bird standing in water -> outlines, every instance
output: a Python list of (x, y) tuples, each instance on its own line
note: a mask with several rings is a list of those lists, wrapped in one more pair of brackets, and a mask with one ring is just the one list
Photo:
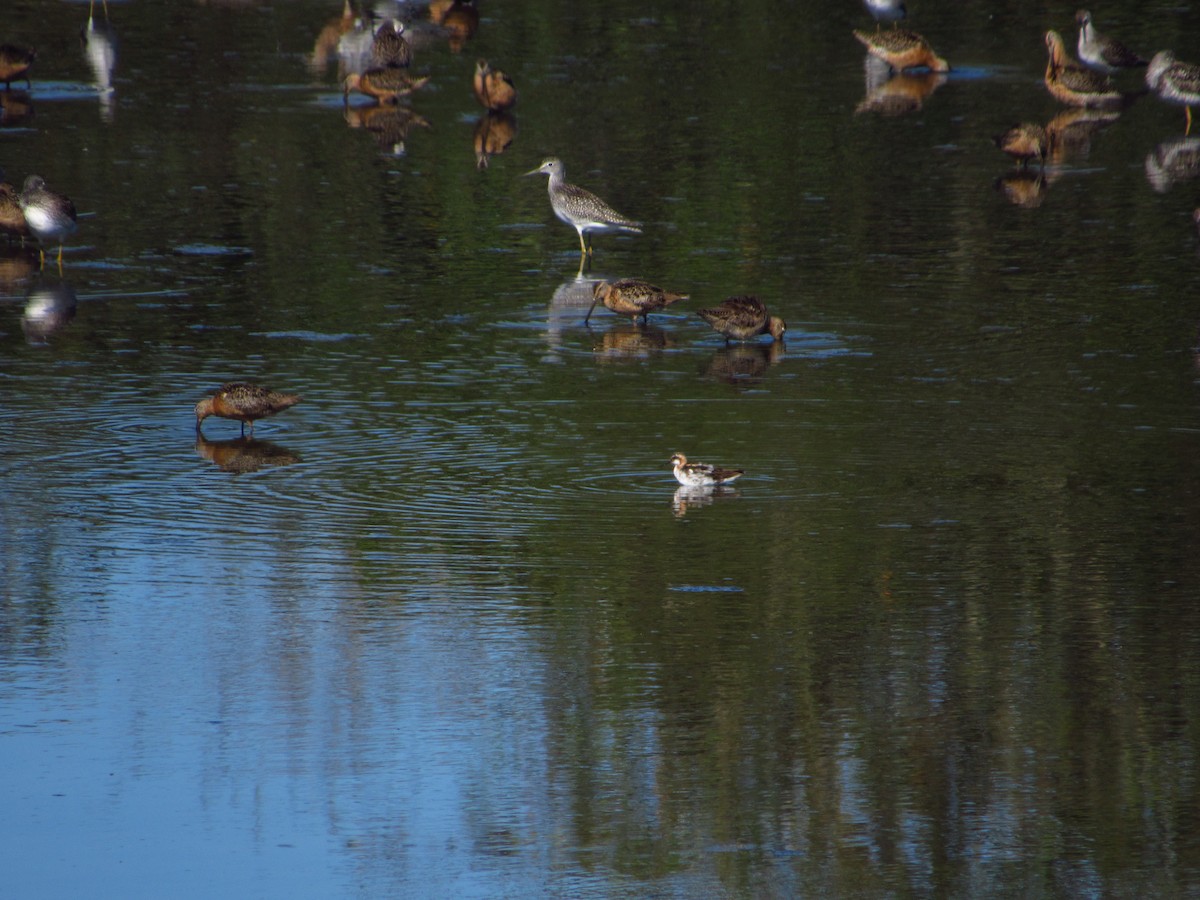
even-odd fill
[(592, 232), (623, 231), (641, 234), (641, 223), (620, 214), (594, 194), (565, 180), (565, 167), (557, 157), (549, 157), (537, 168), (525, 175), (545, 174), (549, 176), (548, 191), (553, 211), (558, 218), (576, 229), (580, 238), (581, 254), (586, 257), (592, 254), (590, 242), (585, 242), (585, 234)]
[(777, 341), (782, 339), (786, 329), (786, 323), (779, 317), (769, 315), (767, 308), (756, 296), (732, 296), (717, 307), (699, 310), (698, 314), (728, 340), (747, 341), (761, 334), (769, 334)]
[(212, 397), (206, 397), (195, 404), (196, 430), (200, 432), (202, 420), (210, 416), (239, 420), (242, 426), (241, 433), (245, 435), (245, 424), (249, 423), (252, 437), (256, 420), (274, 415), (293, 406), (302, 399), (299, 395), (279, 393), (252, 383), (242, 382), (230, 382), (221, 386)]
[[(41, 176), (29, 175), (19, 196), (19, 203), (29, 229), (38, 239), (40, 244), (55, 240), (59, 242), (58, 265), (61, 272), (62, 265), (63, 243), (77, 228), (77, 215), (74, 203), (66, 196), (50, 190)], [(44, 266), (45, 257), (43, 247), (40, 260)]]

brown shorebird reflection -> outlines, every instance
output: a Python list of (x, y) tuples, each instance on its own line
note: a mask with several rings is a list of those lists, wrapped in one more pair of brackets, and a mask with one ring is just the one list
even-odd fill
[(706, 370), (708, 376), (728, 383), (736, 387), (749, 387), (762, 381), (770, 367), (779, 363), (786, 355), (784, 341), (773, 341), (768, 344), (727, 344), (716, 351), (708, 363)]
[(683, 518), (688, 512), (712, 505), (715, 501), (737, 499), (741, 493), (733, 486), (702, 487), (693, 487), (680, 485), (675, 491), (672, 497), (672, 509), (676, 518)]
[(342, 36), (352, 31), (355, 27), (356, 18), (350, 0), (345, 0), (341, 16), (329, 21), (318, 34), (309, 63), (310, 70), (315, 74), (323, 73), (330, 60), (338, 54), (339, 44)]
[(481, 170), (487, 168), (491, 157), (504, 153), (516, 138), (518, 130), (516, 116), (509, 112), (499, 112), (489, 111), (479, 118), (474, 131), (473, 144), (477, 168)]
[(33, 115), (33, 103), (31, 95), (25, 90), (0, 91), (0, 125), (7, 126), (14, 126)]
[(630, 324), (617, 326), (604, 331), (593, 345), (593, 353), (599, 362), (626, 362), (650, 359), (658, 356), (673, 345), (674, 341), (668, 332), (653, 324), (647, 325)]
[(1117, 120), (1121, 113), (1115, 109), (1077, 107), (1062, 111), (1051, 119), (1045, 127), (1047, 139), (1047, 158), (1053, 164), (1059, 164), (1072, 159), (1086, 158), (1090, 152), (1092, 138), (1104, 128)]
[(245, 436), (227, 440), (209, 441), (198, 431), (194, 447), (198, 456), (212, 462), (224, 471), (236, 474), (250, 473), (267, 468), (286, 466), (300, 462), (299, 456), (274, 443)]
[(11, 289), (22, 286), (31, 279), (39, 270), (39, 254), (37, 249), (32, 246), (9, 246), (0, 248), (0, 287)]
[(67, 282), (58, 282), (50, 285), (40, 284), (28, 293), (21, 321), (22, 330), (28, 343), (37, 346), (46, 345), (50, 337), (67, 326), (75, 317), (77, 306), (77, 297), (72, 287)]
[(474, 0), (433, 0), (429, 5), (429, 15), (431, 22), (438, 26), (447, 37), (450, 49), (454, 53), (460, 52), (467, 41), (474, 35), (479, 23), (479, 13)]
[(379, 147), (394, 156), (402, 156), (406, 151), (406, 141), (412, 128), (430, 128), (430, 123), (410, 108), (402, 105), (387, 103), (362, 107), (348, 106), (344, 107), (344, 118), (351, 129), (361, 128), (373, 134)]
[(1024, 168), (1016, 169), (997, 179), (994, 186), (1009, 202), (1018, 207), (1030, 209), (1039, 207), (1044, 200), (1048, 185), (1045, 173), (1041, 169), (1034, 170)]
[(864, 59), (865, 95), (855, 109), (856, 114), (873, 113), (885, 116), (897, 116), (920, 110), (926, 101), (947, 79), (946, 74), (931, 72), (894, 74), (888, 63), (869, 53)]
[(1194, 179), (1200, 174), (1200, 138), (1183, 137), (1164, 141), (1155, 146), (1145, 159), (1145, 170), (1147, 179), (1154, 190), (1159, 193), (1165, 193), (1177, 184)]

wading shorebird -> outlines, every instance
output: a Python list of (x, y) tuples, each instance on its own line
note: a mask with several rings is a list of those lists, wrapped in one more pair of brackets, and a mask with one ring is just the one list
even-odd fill
[(1145, 77), (1147, 86), (1162, 99), (1185, 107), (1186, 117), (1185, 136), (1189, 134), (1192, 120), (1191, 107), (1200, 104), (1200, 65), (1177, 61), (1170, 50), (1164, 50), (1155, 55), (1151, 61)]
[(1031, 159), (1038, 158), (1044, 166), (1048, 143), (1046, 129), (1035, 123), (1022, 123), (1011, 127), (1001, 134), (993, 138), (995, 145), (1005, 153), (1021, 162), (1022, 167), (1026, 166)]
[(579, 236), (582, 256), (592, 255), (590, 240), (585, 242), (585, 234), (592, 232), (622, 231), (641, 234), (641, 223), (618, 213), (594, 194), (580, 187), (566, 182), (564, 165), (557, 157), (550, 157), (545, 159), (539, 167), (524, 175), (548, 174), (548, 192), (552, 208), (557, 218), (575, 228)]
[(410, 94), (430, 81), (428, 76), (414, 78), (401, 68), (393, 67), (382, 67), (348, 75), (343, 84), (344, 98), (348, 98), (349, 93), (354, 90), (372, 97), (383, 103), (396, 103), (399, 97)]
[(1050, 30), (1045, 33), (1045, 42), (1048, 52), (1048, 62), (1044, 77), (1044, 83), (1051, 94), (1061, 102), (1075, 106), (1101, 106), (1119, 103), (1122, 97), (1107, 77), (1078, 65), (1067, 53), (1061, 37), (1056, 31)]
[(689, 295), (665, 290), (648, 282), (638, 279), (622, 279), (613, 282), (603, 281), (597, 282), (593, 287), (593, 301), (583, 322), (586, 325), (597, 303), (603, 303), (605, 307), (614, 313), (634, 319), (641, 317), (644, 324), (649, 314), (681, 300), (689, 299)]
[(769, 315), (767, 308), (756, 296), (732, 296), (717, 307), (699, 310), (698, 314), (714, 329), (725, 337), (727, 344), (730, 340), (748, 341), (762, 334), (769, 334), (777, 341), (782, 340), (786, 329), (786, 323), (779, 317)]
[(1090, 67), (1110, 75), (1120, 68), (1129, 68), (1146, 66), (1148, 62), (1118, 41), (1099, 32), (1093, 27), (1091, 13), (1087, 10), (1080, 9), (1075, 16), (1079, 27), (1077, 50), (1081, 62)]
[(478, 101), (487, 109), (493, 111), (502, 111), (515, 106), (517, 99), (517, 92), (511, 78), (501, 70), (493, 69), (485, 59), (478, 59), (473, 78), (473, 91)]
[(673, 469), (674, 476), (678, 482), (686, 487), (710, 487), (731, 482), (744, 474), (744, 470), (738, 469), (729, 469), (703, 463), (689, 463), (685, 454), (676, 452), (670, 459)]
[[(77, 229), (77, 217), (75, 205), (69, 198), (47, 188), (44, 179), (37, 175), (29, 175), (25, 181), (19, 197), (19, 203), (29, 229), (38, 239), (40, 245), (57, 239), (59, 245), (58, 266), (62, 268), (63, 241)], [(44, 266), (44, 245), (40, 258)]]
[(897, 72), (910, 68), (925, 67), (934, 72), (948, 72), (950, 67), (946, 60), (936, 55), (924, 37), (913, 31), (897, 28), (873, 33), (857, 30), (853, 31), (855, 38), (866, 47), (868, 53), (886, 62)]
[(0, 80), (5, 83), (6, 90), (11, 89), (11, 81), (16, 80), (25, 80), (27, 90), (31, 88), (28, 71), (36, 57), (36, 52), (31, 49), (4, 43), (0, 48)]
[(202, 399), (195, 405), (196, 425), (197, 433), (201, 430), (202, 421), (209, 416), (238, 420), (241, 424), (241, 433), (245, 435), (245, 424), (249, 423), (252, 437), (256, 420), (272, 416), (300, 402), (302, 398), (298, 395), (275, 392), (255, 384), (244, 382), (228, 382), (217, 389), (213, 396)]
[(371, 62), (374, 67), (385, 67), (406, 68), (411, 65), (412, 55), (411, 46), (403, 35), (405, 29), (403, 23), (395, 19), (387, 19), (376, 30), (373, 37), (371, 49)]

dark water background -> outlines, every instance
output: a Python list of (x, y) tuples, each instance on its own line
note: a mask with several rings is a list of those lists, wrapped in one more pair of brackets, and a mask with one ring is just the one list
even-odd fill
[[(956, 68), (948, 77), (890, 84), (914, 108), (897, 115), (866, 109), (864, 57), (850, 30), (874, 27), (858, 3), (482, 2), (477, 32), (458, 49), (411, 6), (416, 70), (432, 79), (385, 127), (363, 97), (344, 112), (336, 53), (323, 61), (319, 36), (341, 16), (337, 2), (113, 3), (117, 56), (109, 93), (99, 88), (81, 40), (88, 4), (8, 0), (0, 38), (38, 47), (32, 90), (4, 93), (0, 161), (11, 181), (37, 171), (82, 213), (60, 273), (14, 245), (0, 263), (0, 891), (13, 897), (145, 896), (1180, 896), (1200, 891), (1200, 505), (1198, 173), (1180, 109), (1146, 96), (1090, 126), (1038, 177), (1019, 178), (989, 138), (1016, 120), (1047, 122), (1063, 110), (1041, 85), (1047, 27), (1075, 42), (1074, 5), (913, 0), (910, 20)], [(550, 213), (544, 179), (518, 177), (553, 153), (576, 181), (646, 224), (644, 236), (597, 236), (593, 269), (578, 281), (576, 235)], [(1200, 9), (1122, 3), (1094, 9), (1097, 25), (1147, 55), (1165, 47), (1200, 63)], [(196, 441), (191, 405), (234, 377), (304, 394), (304, 401), (239, 443), (236, 423), (212, 419)], [(480, 170), (472, 143), (481, 115), (468, 86), (477, 56), (511, 73), (520, 91), (512, 143)], [(591, 278), (629, 275), (692, 294), (641, 330), (604, 312), (583, 328)], [(751, 291), (790, 323), (784, 347), (726, 348), (693, 310)], [(734, 492), (678, 497), (666, 460), (675, 451), (748, 470)]]

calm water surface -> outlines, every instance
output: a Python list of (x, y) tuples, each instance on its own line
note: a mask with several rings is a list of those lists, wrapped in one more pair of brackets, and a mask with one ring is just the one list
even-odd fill
[[(12, 181), (37, 171), (81, 210), (62, 272), (11, 244), (0, 266), (0, 893), (17, 897), (411, 896), (415, 897), (1180, 896), (1200, 892), (1200, 534), (1199, 241), (1190, 215), (1200, 196), (1182, 111), (1148, 96), (1076, 126), (1043, 175), (1017, 173), (989, 138), (1017, 120), (1048, 122), (1063, 111), (1041, 85), (1047, 27), (1074, 39), (1073, 5), (911, 3), (912, 21), (956, 67), (949, 77), (880, 82), (850, 31), (874, 27), (859, 5), (483, 2), (476, 32), (457, 44), (408, 7), (417, 68), (431, 83), (396, 110), (341, 100), (338, 2), (111, 4), (111, 32), (87, 31), (88, 4), (13, 0), (0, 39), (38, 47), (32, 87), (3, 93), (0, 163)], [(519, 177), (553, 153), (579, 182), (646, 224), (643, 236), (597, 236), (593, 267), (579, 278), (576, 235), (550, 213), (544, 178)], [(1200, 63), (1200, 10), (1121, 4), (1096, 11), (1097, 24), (1148, 55), (1164, 47)], [(304, 402), (240, 440), (236, 423), (211, 418), (196, 438), (191, 405), (231, 378), (303, 393)], [(790, 323), (786, 345), (727, 348), (693, 311), (751, 291)], [(602, 310), (583, 326), (594, 278), (643, 277), (693, 296), (639, 328)], [(479, 56), (512, 74), (521, 96), (512, 117), (483, 122), (468, 83)], [(748, 471), (732, 490), (679, 494), (666, 461), (674, 450)], [(115, 67), (97, 72), (98, 34), (115, 36)], [(480, 168), (474, 139), (488, 127), (495, 154)]]

